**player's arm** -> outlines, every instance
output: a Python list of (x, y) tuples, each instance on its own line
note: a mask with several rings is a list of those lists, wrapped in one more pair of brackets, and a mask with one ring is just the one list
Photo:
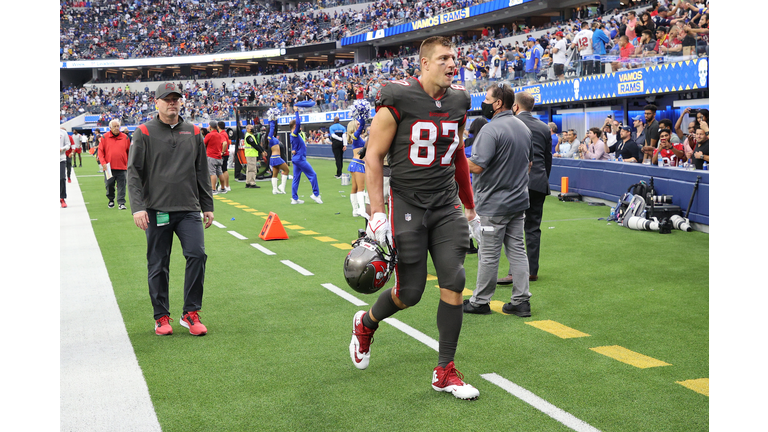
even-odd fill
[(386, 213), (383, 192), (383, 161), (385, 156), (389, 150), (395, 136), (397, 128), (397, 123), (393, 115), (389, 109), (379, 109), (374, 117), (371, 125), (366, 154), (366, 183), (368, 188), (371, 210), (371, 215), (378, 213)]
[(459, 187), (459, 197), (466, 210), (467, 209), (474, 209), (475, 206), (473, 196), (472, 187), (470, 179), (470, 167), (464, 151), (463, 136), (464, 128), (463, 126), (458, 130), (459, 138), (459, 146), (454, 154), (455, 178)]

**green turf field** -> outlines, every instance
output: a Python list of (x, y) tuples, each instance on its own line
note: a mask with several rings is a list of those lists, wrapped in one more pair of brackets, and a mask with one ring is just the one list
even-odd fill
[[(83, 167), (75, 170), (133, 347), (147, 383), (160, 423), (165, 431), (446, 431), (567, 431), (572, 429), (480, 376), (495, 373), (600, 431), (708, 431), (709, 403), (708, 234), (674, 231), (670, 235), (633, 231), (597, 219), (607, 217), (610, 208), (547, 199), (544, 210), (539, 280), (530, 284), (532, 317), (524, 319), (495, 312), (487, 316), (465, 315), (455, 363), (467, 382), (481, 390), (478, 401), (462, 401), (430, 389), (431, 373), (437, 362), (436, 351), (390, 325), (382, 324), (375, 336), (369, 369), (360, 372), (352, 364), (348, 353), (353, 313), (361, 309), (321, 285), (330, 283), (371, 305), (377, 295), (364, 296), (348, 289), (342, 275), (342, 261), (364, 220), (352, 217), (347, 187), (334, 178), (334, 161), (309, 159), (318, 174), (323, 205), (312, 202), (309, 182), (303, 179), (298, 193), (306, 204), (290, 206), (290, 180), (285, 195), (272, 195), (270, 182), (260, 182), (262, 189), (246, 189), (232, 178), (230, 193), (215, 197), (215, 220), (227, 228), (212, 226), (206, 231), (207, 272), (201, 321), (210, 329), (205, 337), (193, 337), (180, 324), (184, 262), (179, 242), (175, 242), (171, 265), (172, 337), (156, 337), (146, 282), (145, 234), (134, 225), (130, 212), (109, 208), (95, 159), (85, 156)], [(429, 280), (421, 303), (393, 317), (437, 340), (435, 314), (439, 297), (436, 280)], [(265, 242), (258, 237), (268, 212), (278, 213), (291, 239)], [(467, 289), (473, 289), (477, 271), (477, 255), (466, 257)], [(508, 302), (512, 287), (499, 286), (493, 301)], [(314, 274), (306, 277), (280, 261), (288, 259)], [(259, 243), (276, 254), (268, 256), (250, 244)], [(499, 276), (506, 275), (507, 261), (502, 254)], [(248, 240), (237, 239), (229, 231), (234, 231)]]

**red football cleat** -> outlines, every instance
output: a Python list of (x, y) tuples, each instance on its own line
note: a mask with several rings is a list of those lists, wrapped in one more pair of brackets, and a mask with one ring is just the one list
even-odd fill
[(206, 334), (207, 330), (206, 326), (201, 323), (199, 318), (198, 311), (192, 311), (184, 314), (180, 320), (182, 325), (190, 330), (190, 334), (197, 336), (201, 336)]
[(353, 331), (350, 346), (350, 355), (355, 367), (362, 370), (367, 368), (370, 360), (370, 344), (372, 343), (375, 330), (369, 328), (363, 325), (362, 318), (366, 312), (364, 311), (358, 311), (353, 318)]
[(471, 385), (467, 384), (463, 382), (463, 375), (456, 369), (453, 360), (444, 368), (438, 366), (433, 371), (432, 386), (434, 390), (439, 391), (452, 393), (455, 397), (466, 400), (473, 400), (477, 399), (479, 395), (479, 391)]
[(171, 320), (168, 316), (164, 316), (157, 320), (156, 319), (155, 330), (156, 335), (172, 335), (173, 331), (169, 323)]

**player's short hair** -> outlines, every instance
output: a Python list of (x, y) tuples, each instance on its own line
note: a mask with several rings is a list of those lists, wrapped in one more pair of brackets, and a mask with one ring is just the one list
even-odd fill
[(496, 82), (488, 86), (486, 90), (491, 92), (491, 96), (497, 99), (502, 101), (503, 108), (507, 109), (511, 108), (515, 101), (515, 94), (514, 90), (510, 84), (504, 81), (499, 81), (501, 82)]
[(593, 127), (587, 130), (593, 132), (596, 136), (601, 137), (603, 132), (600, 128), (596, 127)]
[(450, 38), (443, 36), (433, 36), (428, 38), (423, 41), (420, 47), (419, 58), (425, 58), (430, 59), (434, 51), (434, 47), (440, 45), (449, 48), (453, 49), (454, 45)]
[(658, 109), (657, 106), (656, 106), (652, 104), (648, 104), (642, 109), (645, 111), (651, 111), (655, 113)]
[(669, 129), (664, 128), (659, 130), (659, 137), (662, 133), (666, 133), (671, 136), (671, 130)]
[(225, 129), (225, 122), (221, 121), (218, 121), (218, 125), (217, 123), (218, 129), (223, 130)]

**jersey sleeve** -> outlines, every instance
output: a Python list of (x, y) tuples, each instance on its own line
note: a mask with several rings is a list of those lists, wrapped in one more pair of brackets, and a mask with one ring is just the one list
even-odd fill
[(402, 119), (400, 113), (395, 106), (395, 102), (397, 95), (397, 88), (401, 85), (390, 81), (390, 83), (386, 83), (378, 90), (375, 100), (375, 111), (377, 112), (382, 108), (389, 109), (398, 124)]

